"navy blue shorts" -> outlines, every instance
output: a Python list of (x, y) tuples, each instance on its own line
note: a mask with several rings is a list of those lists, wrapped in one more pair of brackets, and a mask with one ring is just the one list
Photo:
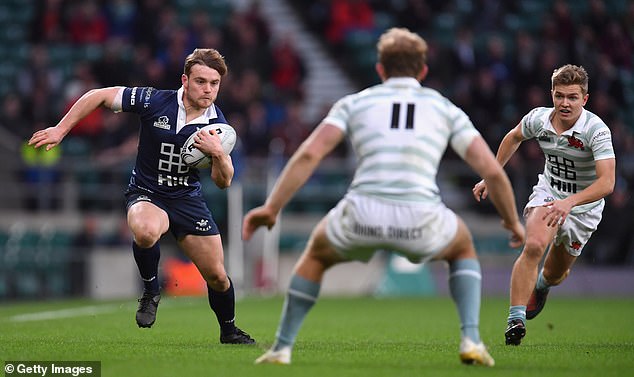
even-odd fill
[(146, 201), (154, 204), (162, 209), (167, 213), (169, 221), (169, 228), (171, 232), (177, 240), (189, 234), (198, 235), (215, 235), (219, 234), (218, 228), (202, 196), (189, 196), (176, 199), (171, 199), (158, 196), (138, 189), (128, 188), (125, 194), (126, 202), (126, 208), (128, 209), (134, 204), (141, 201)]

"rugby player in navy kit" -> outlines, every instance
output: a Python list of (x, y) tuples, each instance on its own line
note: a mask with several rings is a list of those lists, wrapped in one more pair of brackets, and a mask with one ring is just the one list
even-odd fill
[(136, 161), (126, 193), (127, 221), (134, 238), (132, 247), (135, 260), (144, 283), (144, 289), (135, 318), (139, 327), (151, 327), (155, 321), (160, 295), (158, 280), (158, 268), (160, 255), (159, 240), (169, 229), (175, 237), (179, 246), (197, 267), (208, 285), (209, 303), (220, 324), (220, 342), (232, 344), (252, 344), (256, 341), (235, 325), (235, 297), (233, 285), (225, 270), (221, 236), (202, 195), (198, 169), (192, 168), (181, 161), (180, 152), (182, 145), (192, 133), (197, 132), (194, 145), (212, 158), (211, 179), (221, 190), (230, 186), (234, 172), (231, 157), (225, 154), (219, 139), (214, 132), (202, 132), (197, 129), (207, 124), (226, 123), (226, 119), (214, 102), (218, 94), (221, 79), (228, 71), (223, 57), (216, 49), (196, 49), (185, 59), (184, 72), (181, 77), (182, 87), (178, 90), (159, 90), (149, 87), (112, 87), (90, 90), (78, 100), (56, 126), (36, 131), (28, 143), (36, 148), (46, 145), (46, 151), (55, 147), (78, 122), (100, 106), (119, 111), (138, 113), (141, 127)]

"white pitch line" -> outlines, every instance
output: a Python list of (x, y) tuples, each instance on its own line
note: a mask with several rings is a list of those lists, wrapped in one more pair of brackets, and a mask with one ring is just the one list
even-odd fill
[(94, 315), (107, 313), (116, 311), (122, 306), (118, 305), (102, 305), (100, 306), (93, 305), (81, 307), (40, 312), (20, 314), (9, 317), (9, 321), (16, 322), (20, 322), (39, 321), (59, 319)]

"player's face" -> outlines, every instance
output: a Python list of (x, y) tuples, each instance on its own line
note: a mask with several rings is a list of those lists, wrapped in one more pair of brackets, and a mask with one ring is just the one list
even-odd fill
[(552, 91), (552, 97), (555, 110), (555, 116), (559, 118), (563, 124), (572, 126), (579, 117), (588, 98), (588, 94), (583, 95), (580, 85), (556, 85)]
[(183, 83), (185, 97), (190, 106), (197, 108), (207, 108), (211, 106), (217, 97), (220, 86), (221, 78), (220, 74), (214, 69), (204, 65), (198, 64), (192, 66), (189, 77), (182, 75), (182, 85)]

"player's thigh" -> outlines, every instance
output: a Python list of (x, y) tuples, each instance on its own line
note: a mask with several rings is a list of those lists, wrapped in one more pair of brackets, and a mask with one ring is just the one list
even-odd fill
[(558, 229), (558, 227), (554, 227), (548, 226), (547, 220), (544, 218), (548, 210), (546, 207), (533, 207), (526, 210), (526, 241), (525, 250), (529, 250), (534, 253), (542, 255), (548, 246), (553, 240)]
[(312, 257), (321, 261), (327, 265), (332, 265), (345, 259), (338, 253), (329, 240), (327, 236), (326, 228), (328, 219), (325, 216), (314, 228), (308, 241), (306, 248), (306, 253)]
[(133, 204), (128, 208), (127, 217), (128, 226), (136, 239), (143, 238), (156, 238), (156, 240), (169, 229), (169, 219), (166, 211), (151, 202), (145, 201), (140, 201)]
[(323, 218), (314, 228), (308, 241), (305, 249), (295, 266), (294, 272), (307, 279), (314, 281), (320, 281), (325, 271), (329, 268), (334, 265), (348, 260), (339, 253), (328, 239), (326, 230), (327, 222), (327, 218)]
[(446, 247), (433, 258), (433, 260), (439, 260), (443, 259), (449, 261), (460, 259), (471, 259), (477, 257), (474, 246), (471, 233), (462, 219), (458, 216), (456, 216), (457, 220), (457, 229), (454, 237)]
[(220, 235), (197, 235), (189, 234), (179, 239), (178, 243), (181, 249), (184, 253), (197, 267), (200, 272), (207, 281), (222, 281), (226, 280), (226, 272), (224, 268), (224, 259), (222, 241)]

